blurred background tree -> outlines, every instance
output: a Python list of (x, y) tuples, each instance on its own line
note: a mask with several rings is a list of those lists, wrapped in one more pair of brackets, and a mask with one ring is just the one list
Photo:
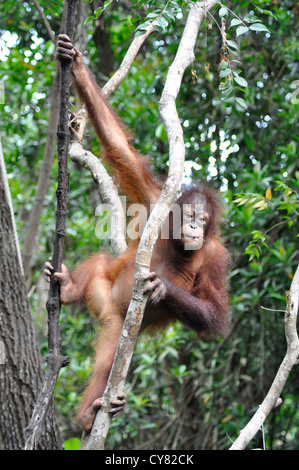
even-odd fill
[[(127, 385), (128, 405), (125, 413), (113, 422), (106, 445), (112, 449), (227, 449), (251, 416), (267, 391), (285, 352), (283, 311), (286, 304), (286, 294), (298, 262), (298, 94), (298, 2), (257, 0), (241, 2), (224, 2), (208, 16), (198, 38), (195, 61), (184, 77), (177, 105), (184, 132), (186, 147), (185, 181), (206, 180), (221, 191), (226, 207), (222, 233), (233, 257), (230, 276), (232, 311), (232, 332), (226, 341), (220, 338), (207, 343), (178, 324), (150, 338), (145, 335), (140, 338), (132, 364), (130, 380)], [(81, 2), (83, 19), (89, 19), (94, 11), (105, 8), (97, 19), (92, 19), (78, 29), (78, 34), (84, 32), (86, 41), (86, 60), (100, 85), (118, 68), (137, 27), (141, 30), (144, 23), (159, 17), (159, 27), (149, 38), (138, 55), (127, 78), (109, 100), (134, 134), (134, 143), (141, 153), (150, 155), (154, 171), (162, 175), (167, 173), (168, 149), (167, 140), (157, 107), (167, 70), (176, 51), (190, 3), (185, 1), (145, 1), (97, 2)], [(2, 2), (0, 9), (0, 79), (5, 88), (5, 102), (0, 108), (2, 142), (21, 245), (26, 237), (47, 135), (49, 115), (49, 98), (55, 70), (54, 47), (34, 2)], [(79, 435), (74, 423), (76, 408), (91, 368), (93, 343), (97, 327), (83, 306), (63, 307), (61, 320), (64, 353), (70, 356), (70, 365), (61, 371), (55, 398), (56, 407), (67, 448), (76, 448)], [(89, 174), (70, 162), (70, 192), (65, 253), (65, 261), (71, 268), (94, 251), (109, 247), (108, 240), (100, 241), (95, 234), (96, 223), (95, 208), (101, 199)], [(54, 224), (57, 155), (54, 160), (41, 218), (32, 267), (33, 276), (29, 288), (31, 305), (40, 338), (42, 353), (46, 357), (45, 287), (41, 274), (44, 261), (52, 251)], [(297, 449), (299, 444), (298, 368), (294, 368), (284, 390), (282, 405), (273, 411), (265, 424), (266, 449)], [(63, 0), (48, 2), (38, 1), (55, 35), (59, 32)], [(85, 137), (85, 146), (99, 156), (100, 148), (91, 127)], [(224, 23), (226, 24), (226, 46), (224, 50), (219, 29)], [(261, 446), (261, 434), (249, 445), (254, 448)], [(73, 109), (80, 104), (72, 96)]]

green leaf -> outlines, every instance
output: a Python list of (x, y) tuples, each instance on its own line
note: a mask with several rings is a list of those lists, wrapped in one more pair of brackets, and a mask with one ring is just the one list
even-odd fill
[(223, 102), (230, 105), (235, 103), (229, 100), (231, 100), (231, 98), (235, 99), (236, 98), (229, 96), (231, 95), (231, 91), (229, 90), (228, 92), (224, 94), (225, 93), (221, 94), (221, 98)]
[(247, 104), (245, 100), (243, 98), (237, 97), (236, 100), (237, 103), (242, 107), (246, 109), (247, 109)]
[(222, 61), (220, 65), (220, 70), (225, 70), (223, 69), (229, 68), (229, 65), (227, 61)]
[(156, 19), (159, 15), (159, 13), (157, 12), (151, 12), (153, 13), (149, 13), (146, 17), (147, 21), (149, 19), (153, 20)]
[(86, 24), (95, 20), (95, 17), (94, 16), (90, 16), (90, 17), (86, 19), (82, 25), (83, 26), (87, 25)]
[(102, 6), (98, 8), (95, 12), (95, 16), (96, 18), (100, 15), (104, 8)]
[(186, 365), (184, 364), (182, 365), (180, 365), (178, 369), (179, 374), (183, 374), (186, 370)]
[(149, 25), (150, 25), (150, 21), (147, 21), (141, 24), (136, 27), (136, 31), (139, 30), (146, 30)]
[(252, 14), (249, 14), (244, 17), (244, 22), (249, 23), (261, 22), (261, 20), (259, 18)]
[(220, 78), (223, 78), (229, 76), (231, 74), (231, 70), (229, 69), (225, 69), (219, 72), (221, 73), (219, 74)]
[(243, 87), (248, 87), (248, 82), (243, 78), (239, 76), (234, 76), (234, 79), (237, 84)]
[(274, 14), (273, 13), (272, 11), (264, 9), (261, 8), (256, 5), (256, 10), (262, 14), (264, 14), (269, 16), (273, 18), (277, 21), (279, 21), (278, 17)]
[(163, 13), (172, 21), (175, 22), (175, 16), (168, 11), (167, 10)]
[(158, 21), (159, 24), (164, 31), (166, 30), (168, 25), (169, 25), (168, 21), (163, 17), (161, 17)]
[(238, 46), (236, 42), (232, 40), (227, 40), (227, 45), (231, 48), (237, 50), (238, 50)]
[(222, 17), (227, 15), (228, 13), (228, 11), (226, 7), (221, 7), (219, 11), (219, 16)]
[(250, 31), (251, 30), (256, 31), (262, 31), (270, 33), (270, 32), (266, 26), (261, 23), (255, 23), (249, 26)]
[(239, 26), (236, 31), (236, 37), (238, 37), (244, 34), (249, 31), (249, 28), (246, 26)]
[(233, 88), (231, 84), (231, 80), (227, 80), (226, 82), (221, 82), (219, 86), (220, 89), (223, 94), (222, 97), (224, 100), (226, 95), (227, 96), (233, 92)]
[(159, 139), (164, 142), (168, 141), (167, 140), (167, 135), (164, 124), (162, 123), (160, 123), (156, 129), (155, 132), (155, 137)]
[(137, 32), (136, 30), (134, 37), (139, 37), (144, 35), (145, 33), (145, 31), (143, 30), (138, 30)]
[(269, 296), (269, 297), (280, 300), (284, 302), (285, 302), (286, 298), (283, 294), (274, 293), (270, 293)]
[(65, 441), (64, 442), (64, 446), (65, 450), (80, 450), (80, 447), (81, 443), (79, 438), (72, 438)]
[(163, 30), (163, 29), (159, 24), (155, 24), (154, 26), (153, 24), (153, 29), (158, 32), (162, 32)]
[(229, 97), (231, 98), (224, 99), (224, 103), (228, 106), (230, 106), (234, 105), (235, 101), (235, 97)]
[(253, 152), (255, 148), (255, 143), (250, 134), (246, 133), (244, 135), (244, 139), (245, 143), (247, 146), (249, 150)]
[(231, 21), (231, 25), (229, 26), (237, 26), (243, 23), (242, 20), (236, 19), (236, 18)]
[(225, 101), (230, 97), (233, 92), (233, 88), (231, 87), (226, 87), (225, 89), (221, 87), (221, 98), (224, 102)]

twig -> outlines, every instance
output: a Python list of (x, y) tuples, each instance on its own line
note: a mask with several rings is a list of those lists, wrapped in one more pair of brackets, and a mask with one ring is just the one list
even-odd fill
[(257, 411), (246, 426), (241, 432), (239, 436), (230, 448), (230, 450), (244, 450), (248, 444), (262, 426), (270, 412), (276, 405), (290, 372), (295, 364), (297, 364), (299, 355), (299, 341), (297, 333), (296, 324), (299, 299), (299, 264), (292, 281), (290, 291), (288, 296), (286, 313), (285, 314), (285, 331), (287, 343), (287, 351), (267, 395), (259, 407)]
[(207, 8), (211, 8), (218, 2), (212, 1), (204, 1), (191, 7), (181, 41), (175, 58), (168, 72), (165, 85), (159, 105), (159, 110), (165, 125), (168, 136), (170, 150), (169, 163), (169, 174), (158, 202), (153, 210), (147, 223), (140, 241), (135, 263), (135, 270), (133, 294), (125, 320), (117, 351), (106, 389), (103, 396), (103, 405), (97, 414), (91, 433), (84, 439), (82, 447), (85, 450), (100, 450), (104, 448), (106, 437), (109, 429), (111, 417), (109, 413), (111, 399), (123, 391), (127, 374), (140, 328), (147, 299), (147, 296), (143, 295), (144, 283), (144, 277), (149, 271), (151, 256), (161, 225), (169, 213), (169, 208), (176, 200), (180, 191), (180, 187), (183, 173), (185, 150), (182, 128), (179, 119), (175, 104), (185, 69), (194, 61), (194, 49), (200, 25), (205, 16), (204, 4)]
[[(30, 423), (26, 430), (26, 439), (25, 450), (32, 450), (36, 448), (43, 429), (43, 424), (52, 398), (58, 375), (60, 369), (68, 363), (68, 358), (62, 356), (60, 352), (61, 346), (61, 341), (59, 324), (60, 308), (60, 292), (59, 283), (52, 274), (50, 285), (47, 304), (48, 318), (48, 339), (49, 353), (47, 359), (47, 370), (42, 388), (37, 400)], [(58, 177), (57, 196), (56, 225), (53, 256), (53, 264), (54, 272), (61, 271), (61, 266), (63, 254), (66, 217), (68, 212), (67, 207), (69, 183), (68, 166), (67, 162), (69, 138), (68, 123), (68, 109), (69, 91), (71, 80), (71, 62), (65, 61), (61, 66), (60, 110), (57, 136), (58, 146)], [(68, 0), (68, 4), (66, 24), (66, 32), (71, 39), (73, 35), (77, 3), (78, 0)]]
[(37, 0), (32, 0), (41, 17), (47, 31), (53, 43), (56, 44), (56, 42), (55, 37), (51, 28), (51, 26), (45, 15), (43, 10), (38, 3)]
[(155, 21), (148, 26), (145, 33), (141, 36), (135, 37), (132, 42), (119, 68), (105, 85), (102, 90), (106, 96), (110, 96), (118, 87), (123, 81), (128, 74), (131, 66), (140, 48), (149, 35), (154, 31)]
[(283, 313), (285, 314), (286, 312), (286, 310), (281, 310), (268, 308), (261, 306), (261, 309), (269, 311)]

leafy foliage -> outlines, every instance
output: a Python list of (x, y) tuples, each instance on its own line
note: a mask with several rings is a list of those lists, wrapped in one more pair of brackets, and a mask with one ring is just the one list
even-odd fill
[[(134, 358), (127, 390), (129, 397), (127, 411), (113, 423), (108, 441), (109, 448), (131, 448), (226, 449), (244, 426), (264, 396), (284, 355), (285, 347), (283, 313), (286, 303), (286, 294), (298, 261), (298, 105), (294, 84), (298, 78), (298, 6), (291, 0), (276, 2), (243, 0), (233, 4), (224, 2), (208, 16), (200, 33), (194, 63), (184, 76), (177, 105), (183, 128), (186, 147), (186, 183), (192, 178), (207, 180), (222, 192), (226, 207), (223, 234), (233, 258), (230, 276), (232, 312), (232, 332), (225, 342), (221, 337), (208, 343), (178, 324), (152, 338), (141, 336)], [(37, 11), (28, 2), (2, 2), (0, 9), (1, 80), (5, 87), (5, 104), (0, 106), (2, 141), (21, 243), (33, 201), (47, 131), (50, 89), (54, 72), (53, 47)], [(122, 118), (133, 130), (135, 146), (143, 153), (151, 156), (154, 171), (163, 175), (167, 174), (168, 150), (166, 133), (160, 118), (157, 105), (167, 72), (178, 46), (190, 2), (157, 0), (152, 2), (133, 0), (127, 9), (121, 2), (104, 2), (106, 24), (117, 70), (135, 32), (142, 33), (147, 23), (156, 20), (158, 26), (137, 57), (127, 78), (110, 99)], [(92, 348), (97, 328), (82, 306), (63, 308), (61, 320), (64, 352), (70, 356), (70, 366), (61, 372), (57, 389), (56, 400), (68, 449), (79, 448), (74, 437), (80, 437), (74, 425), (77, 403), (92, 366)], [(105, 241), (100, 242), (95, 235), (95, 210), (99, 197), (89, 174), (70, 164), (70, 195), (65, 257), (71, 267), (102, 247), (109, 249)], [(298, 369), (293, 369), (283, 393), (283, 405), (271, 413), (265, 425), (266, 449), (294, 449), (298, 447)], [(43, 263), (51, 251), (53, 237), (57, 162), (55, 158), (41, 222), (34, 266), (34, 284), (39, 281)], [(43, 355), (46, 351), (43, 291), (37, 288), (31, 298), (33, 312), (40, 334)], [(92, 38), (96, 22), (90, 20), (85, 26), (90, 35), (87, 57), (95, 75), (103, 83), (96, 46)], [(58, 32), (62, 5), (60, 0), (50, 3), (42, 0), (42, 4), (53, 31)], [(86, 137), (86, 145), (97, 155), (101, 151), (91, 128)], [(249, 446), (256, 448), (261, 446), (261, 434)], [(85, 3), (86, 19), (90, 17), (89, 4)], [(225, 40), (220, 32), (224, 23)]]

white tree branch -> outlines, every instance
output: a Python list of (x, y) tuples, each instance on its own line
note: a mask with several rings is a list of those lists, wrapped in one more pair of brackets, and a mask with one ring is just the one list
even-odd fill
[(106, 96), (110, 96), (118, 87), (121, 84), (128, 74), (132, 64), (137, 54), (144, 42), (147, 38), (154, 30), (154, 26), (156, 22), (152, 22), (147, 28), (145, 33), (141, 36), (135, 37), (132, 42), (119, 68), (105, 85), (102, 90)]
[(230, 448), (230, 450), (244, 450), (253, 437), (254, 437), (259, 430), (271, 411), (276, 405), (288, 377), (288, 376), (294, 365), (298, 363), (299, 353), (299, 341), (296, 326), (299, 298), (299, 265), (292, 281), (287, 303), (287, 307), (285, 315), (285, 331), (287, 343), (287, 351), (267, 395), (258, 409), (247, 425), (241, 432), (239, 436)]

